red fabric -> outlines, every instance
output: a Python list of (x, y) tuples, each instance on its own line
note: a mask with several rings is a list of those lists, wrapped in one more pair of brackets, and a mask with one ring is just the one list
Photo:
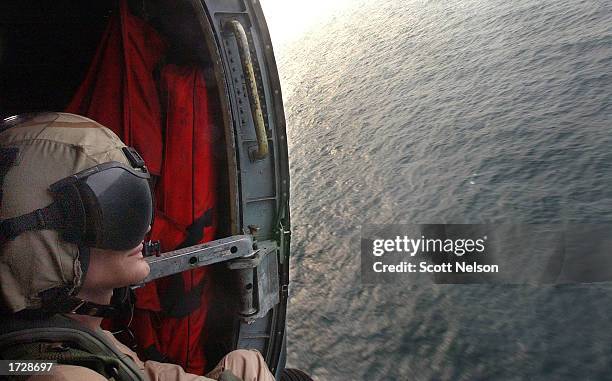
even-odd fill
[[(216, 203), (216, 185), (214, 155), (214, 130), (208, 108), (208, 99), (203, 73), (195, 68), (167, 65), (162, 72), (162, 81), (166, 102), (166, 136), (162, 174), (156, 193), (158, 208), (162, 213), (156, 219), (152, 234), (153, 239), (160, 239), (163, 251), (172, 250), (186, 238), (186, 228), (212, 208), (212, 224), (203, 228), (201, 243), (214, 239), (216, 231), (216, 219), (214, 213), (214, 207)], [(201, 299), (200, 306), (185, 318), (162, 317), (160, 329), (157, 336), (160, 351), (169, 355), (172, 361), (181, 364), (189, 372), (203, 375), (206, 364), (204, 353), (204, 327), (210, 299), (210, 288), (205, 286)], [(206, 279), (208, 268), (203, 268), (182, 273), (184, 289), (187, 293)], [(168, 278), (158, 281), (158, 294), (167, 288)], [(179, 333), (188, 333), (186, 339), (180, 336)]]
[(66, 110), (68, 112), (87, 116), (112, 129), (127, 145), (134, 146), (144, 158), (150, 171), (159, 176), (162, 159), (162, 143), (161, 116), (158, 91), (153, 75), (156, 66), (166, 51), (166, 44), (154, 29), (140, 19), (133, 16), (129, 13), (126, 1), (121, 1), (119, 16), (112, 17), (106, 30), (93, 61), (85, 78)]
[[(164, 67), (161, 73), (162, 98), (153, 74), (166, 49), (166, 45), (156, 31), (141, 20), (129, 14), (126, 2), (122, 0), (119, 15), (111, 20), (85, 79), (66, 111), (87, 116), (110, 128), (118, 134), (126, 144), (134, 146), (142, 155), (152, 173), (160, 175), (156, 190), (156, 216), (152, 227), (151, 239), (160, 239), (163, 251), (171, 250), (184, 243), (188, 237), (193, 238), (193, 229), (189, 229), (195, 220), (209, 212), (211, 223), (200, 232), (202, 242), (214, 239), (216, 228), (215, 212), (216, 196), (215, 164), (213, 158), (214, 138), (204, 77), (200, 69), (170, 65)], [(204, 286), (199, 306), (187, 316), (180, 318), (167, 317), (167, 311), (162, 311), (163, 295), (180, 280), (185, 294), (206, 280), (208, 269), (203, 268), (160, 280), (137, 290), (137, 304), (131, 327), (141, 350), (153, 346), (172, 361), (184, 367), (186, 371), (203, 375), (206, 364), (204, 353), (205, 325), (210, 297), (209, 286)], [(162, 109), (166, 115), (164, 129), (161, 122)], [(164, 101), (160, 107), (161, 97)]]

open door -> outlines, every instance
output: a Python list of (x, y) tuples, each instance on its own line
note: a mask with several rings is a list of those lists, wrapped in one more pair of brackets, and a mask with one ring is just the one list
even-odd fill
[[(244, 303), (236, 338), (236, 348), (255, 348), (262, 352), (273, 372), (277, 372), (284, 367), (285, 355), (285, 325), (289, 278), (290, 225), (289, 210), (289, 173), (285, 121), (279, 77), (269, 34), (259, 1), (192, 0), (202, 13), (202, 23), (213, 30), (209, 43), (219, 52), (219, 60), (215, 60), (218, 80), (226, 85), (221, 90), (220, 99), (227, 113), (225, 118), (230, 168), (230, 183), (233, 188), (232, 210), (232, 234), (247, 232), (255, 236), (259, 250), (258, 258), (252, 260), (253, 272), (257, 287), (253, 289), (252, 304)], [(247, 281), (244, 285), (246, 292), (250, 285)]]

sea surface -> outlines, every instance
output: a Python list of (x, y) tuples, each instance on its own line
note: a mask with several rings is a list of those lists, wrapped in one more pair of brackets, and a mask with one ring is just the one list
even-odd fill
[(399, 287), (362, 284), (360, 276), (360, 227), (368, 223), (612, 223), (612, 1), (557, 0), (475, 1), (355, 0), (298, 40), (276, 51), (284, 93), (290, 148), (292, 187), (292, 278), (288, 325), (288, 365), (308, 371), (318, 380), (612, 380), (612, 283), (561, 285), (450, 285)]

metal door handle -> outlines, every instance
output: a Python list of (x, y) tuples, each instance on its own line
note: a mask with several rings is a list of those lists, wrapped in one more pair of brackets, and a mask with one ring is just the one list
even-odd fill
[(229, 29), (234, 35), (236, 39), (238, 47), (240, 59), (246, 83), (247, 90), (252, 116), (254, 122), (257, 141), (257, 150), (250, 153), (251, 158), (255, 160), (260, 160), (266, 157), (269, 151), (266, 130), (257, 87), (253, 63), (252, 63), (249, 45), (245, 30), (240, 22), (236, 20), (231, 20), (225, 23), (225, 28)]

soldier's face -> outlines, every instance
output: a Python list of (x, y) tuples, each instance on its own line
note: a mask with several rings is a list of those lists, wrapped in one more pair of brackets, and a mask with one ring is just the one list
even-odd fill
[(104, 250), (92, 248), (90, 252), (90, 262), (83, 286), (83, 289), (111, 289), (123, 287), (135, 284), (143, 280), (150, 273), (150, 268), (148, 264), (144, 259), (142, 253), (143, 243), (132, 249), (124, 251), (120, 251)]

